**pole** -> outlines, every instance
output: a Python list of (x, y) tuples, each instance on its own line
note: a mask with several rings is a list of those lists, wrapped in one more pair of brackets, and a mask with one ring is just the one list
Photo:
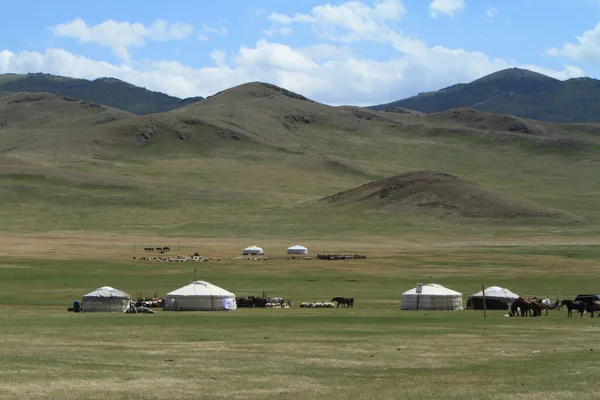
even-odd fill
[(194, 283), (196, 280), (196, 269), (194, 269)]
[(482, 292), (483, 306), (484, 318), (486, 318), (486, 304), (485, 291), (485, 287), (482, 283)]

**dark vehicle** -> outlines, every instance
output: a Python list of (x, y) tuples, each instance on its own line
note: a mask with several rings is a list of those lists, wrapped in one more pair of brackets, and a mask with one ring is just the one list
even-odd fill
[(575, 301), (582, 301), (588, 303), (586, 302), (600, 301), (600, 295), (596, 294), (580, 294), (579, 296), (578, 294), (574, 300)]

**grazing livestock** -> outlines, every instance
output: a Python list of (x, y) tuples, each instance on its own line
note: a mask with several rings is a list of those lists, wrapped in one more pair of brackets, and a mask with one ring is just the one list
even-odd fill
[(332, 302), (322, 302), (318, 301), (320, 302), (304, 302), (300, 304), (300, 308), (334, 308), (335, 304)]
[(343, 307), (353, 307), (354, 299), (355, 298), (335, 297), (330, 301), (333, 303), (337, 303), (336, 309), (337, 308), (341, 305)]
[(560, 302), (561, 301), (557, 300), (553, 302), (548, 298), (546, 298), (541, 301), (542, 310), (546, 310), (545, 316), (546, 315), (547, 317), (549, 309), (550, 310), (558, 310), (560, 307)]
[[(589, 301), (585, 303), (585, 311), (590, 313), (590, 314), (591, 319), (594, 315), (595, 310), (596, 311), (600, 311), (600, 301)], [(599, 312), (598, 317), (600, 317), (600, 313)]]
[(580, 301), (566, 300), (562, 300), (560, 303), (559, 311), (563, 306), (566, 306), (568, 311), (567, 317), (569, 318), (572, 317), (572, 310), (576, 310), (580, 312), (580, 316), (581, 318), (586, 310), (586, 305), (584, 302)]

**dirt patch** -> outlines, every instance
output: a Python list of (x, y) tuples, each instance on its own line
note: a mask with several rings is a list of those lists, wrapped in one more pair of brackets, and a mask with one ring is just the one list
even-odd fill
[(524, 218), (565, 218), (566, 214), (558, 211), (547, 209), (537, 204), (513, 198), (483, 187), (478, 184), (447, 173), (434, 171), (415, 171), (368, 183), (359, 187), (327, 197), (321, 200), (332, 203), (366, 203), (393, 212), (417, 212), (449, 214), (472, 218), (509, 219)]

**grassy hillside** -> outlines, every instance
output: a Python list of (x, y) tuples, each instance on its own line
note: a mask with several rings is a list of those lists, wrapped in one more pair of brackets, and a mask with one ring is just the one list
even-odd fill
[[(524, 120), (505, 121), (486, 114), (462, 117), (400, 113), (382, 113), (356, 108), (324, 106), (271, 85), (252, 83), (225, 91), (202, 102), (167, 113), (137, 116), (54, 96), (43, 100), (13, 101), (27, 94), (3, 99), (0, 110), (6, 123), (0, 128), (2, 155), (1, 191), (4, 206), (0, 213), (6, 231), (67, 230), (141, 232), (174, 235), (263, 237), (286, 235), (335, 238), (368, 234), (409, 236), (415, 232), (441, 233), (457, 229), (490, 237), (521, 230), (524, 224), (543, 236), (556, 229), (567, 232), (583, 229), (595, 231), (600, 218), (594, 198), (599, 195), (597, 137), (593, 126), (553, 125)], [(322, 198), (375, 180), (415, 170), (434, 170), (456, 175), (516, 201), (532, 202), (573, 216), (569, 220), (524, 222), (473, 220), (454, 215), (440, 216), (436, 213), (415, 213), (412, 207), (398, 207), (391, 213), (367, 203), (356, 203), (350, 208), (318, 201)], [(509, 127), (520, 121), (522, 131), (510, 131)]]
[(434, 92), (422, 93), (409, 98), (371, 107), (377, 110), (385, 110), (399, 108), (406, 108), (428, 113), (438, 112), (459, 107), (470, 107), (490, 113), (512, 115), (526, 118), (553, 122), (572, 123), (600, 122), (600, 81), (589, 78), (579, 78), (561, 81), (527, 70), (513, 68), (494, 73), (467, 84), (458, 84)]
[(45, 74), (28, 74), (24, 75), (12, 74), (0, 75), (0, 96), (12, 93), (23, 92), (46, 92), (71, 97), (89, 102), (97, 103), (137, 114), (145, 114), (166, 111), (201, 100), (201, 97), (182, 99), (164, 94), (160, 92), (152, 91), (112, 78), (100, 78), (92, 81)]

